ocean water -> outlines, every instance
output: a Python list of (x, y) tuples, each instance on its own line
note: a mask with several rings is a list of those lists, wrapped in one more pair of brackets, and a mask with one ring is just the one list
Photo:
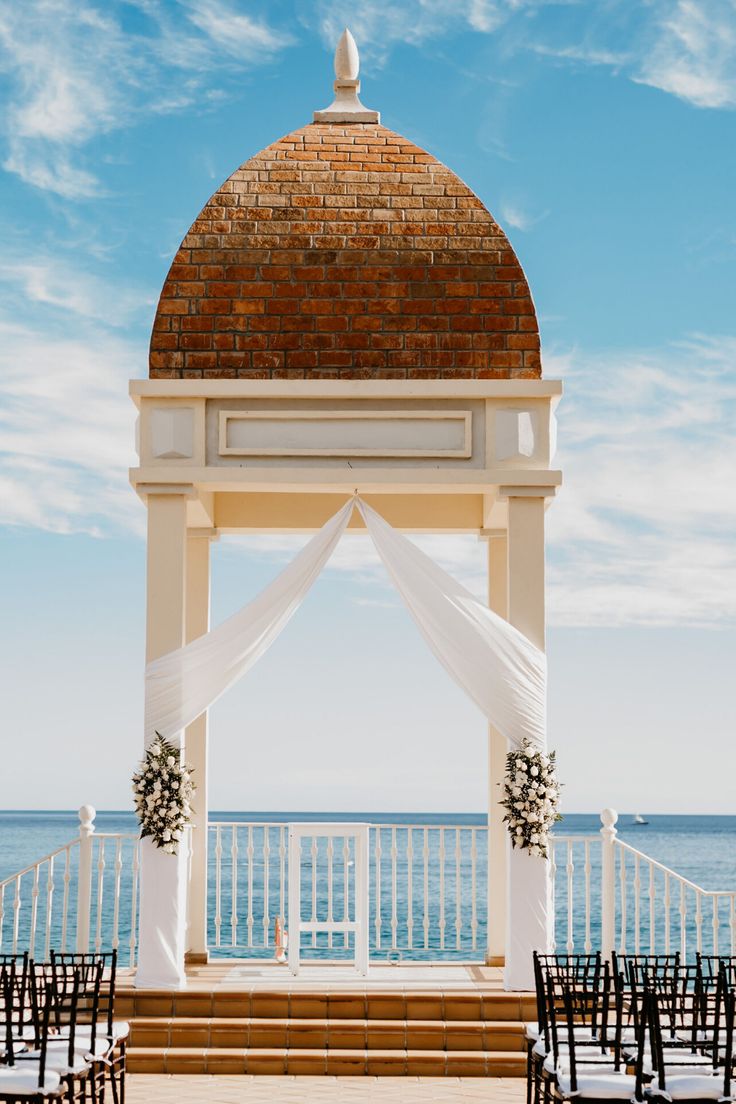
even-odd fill
[[(482, 826), (484, 814), (242, 812), (213, 811), (211, 821), (268, 823), (347, 821), (400, 826), (371, 829), (371, 946), (373, 958), (448, 959), (481, 959), (487, 926), (485, 894), (486, 862), (484, 833), (477, 834), (475, 855), (471, 855), (469, 831), (445, 833), (444, 875), (440, 886), (439, 825)], [(215, 866), (215, 839), (211, 837), (209, 891), (209, 941), (216, 954), (228, 957), (271, 957), (273, 919), (285, 906), (280, 884), (279, 829), (237, 830), (238, 854), (232, 859), (232, 829), (223, 830), (219, 889)], [(617, 827), (621, 839), (704, 889), (736, 892), (736, 816), (651, 816), (647, 825), (635, 826), (632, 814), (621, 814)], [(586, 882), (583, 844), (558, 848), (555, 903), (558, 949), (571, 944), (581, 951), (587, 938), (595, 945), (600, 932), (599, 864), (600, 848), (593, 842), (588, 852), (590, 878)], [(0, 882), (78, 835), (78, 814), (65, 811), (0, 811)], [(666, 929), (675, 949), (683, 940), (675, 886), (671, 888), (671, 921), (665, 917), (664, 900), (667, 890), (663, 874), (657, 872), (653, 905), (647, 871), (636, 884), (633, 857), (627, 858), (625, 895), (617, 894), (617, 926), (626, 925), (628, 950), (635, 950), (634, 922), (637, 917), (642, 951), (649, 949), (652, 923), (660, 951)], [(123, 958), (130, 943), (131, 883), (126, 862), (116, 900), (113, 884), (115, 857), (108, 844), (105, 856), (103, 906), (96, 909), (98, 866), (95, 867), (95, 908), (91, 932), (99, 931), (104, 944), (116, 915)], [(307, 919), (312, 906), (324, 918), (330, 892), (335, 919), (343, 917), (342, 841), (335, 848), (335, 876), (329, 890), (323, 840), (315, 868), (308, 845), (302, 856), (303, 914)], [(699, 918), (693, 895), (686, 897), (685, 932), (688, 950), (695, 946), (699, 924), (705, 951), (711, 948), (714, 917), (705, 910)], [(132, 812), (98, 812), (95, 827), (98, 833), (136, 833), (136, 821)], [(599, 833), (599, 815), (569, 814), (557, 828), (558, 835), (577, 837)], [(347, 957), (341, 936), (320, 936), (306, 938), (305, 957)], [(49, 940), (55, 946), (61, 938), (58, 902), (62, 891), (61, 861), (55, 869), (55, 909)], [(721, 951), (727, 949), (735, 916), (725, 901), (719, 915)], [(31, 880), (25, 880), (19, 929), (21, 938), (30, 918)], [(1, 935), (4, 948), (12, 937), (12, 898), (7, 893)], [(427, 835), (401, 827), (407, 824), (436, 826)], [(68, 933), (75, 929), (75, 902), (70, 894)], [(382, 851), (380, 877), (376, 868), (375, 847), (379, 831)], [(474, 871), (478, 889), (473, 905), (469, 888)], [(428, 839), (428, 875), (424, 868), (422, 847)], [(395, 910), (391, 905), (393, 884), (397, 889)], [(568, 907), (570, 896), (574, 904), (572, 926)], [(254, 862), (246, 863), (249, 844)]]

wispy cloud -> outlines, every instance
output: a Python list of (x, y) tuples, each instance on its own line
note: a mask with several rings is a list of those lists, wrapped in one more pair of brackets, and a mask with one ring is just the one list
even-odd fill
[[(645, 4), (630, 7), (573, 0), (515, 0), (410, 0), (398, 5), (385, 0), (370, 0), (355, 11), (349, 0), (322, 0), (318, 10), (320, 27), (326, 43), (331, 44), (347, 21), (369, 54), (381, 61), (396, 44), (418, 45), (454, 33), (471, 30), (486, 35), (502, 32), (503, 49), (510, 53), (527, 50), (565, 63), (608, 67), (638, 83), (651, 85), (702, 108), (730, 108), (736, 106), (736, 0), (650, 0)], [(575, 20), (546, 24), (534, 18), (550, 6), (557, 8), (564, 5), (575, 8)]]
[(678, 0), (658, 5), (653, 46), (642, 59), (634, 79), (663, 90), (702, 108), (736, 108), (736, 0)]
[(531, 214), (519, 201), (501, 200), (499, 212), (502, 223), (512, 228), (525, 232), (530, 230), (535, 225), (547, 217), (549, 211), (544, 211), (538, 214)]
[(126, 467), (134, 461), (134, 409), (127, 395), (127, 381), (136, 362), (142, 363), (145, 350), (95, 324), (77, 324), (77, 336), (50, 328), (47, 322), (37, 328), (4, 319), (0, 320), (0, 524), (21, 526), (62, 533), (83, 532), (98, 535), (119, 531), (141, 531), (142, 515), (128, 485)]
[(662, 351), (586, 357), (547, 358), (547, 372), (566, 376), (566, 398), (561, 406), (560, 459), (566, 483), (548, 518), (551, 547), (550, 604), (553, 621), (559, 624), (682, 624), (715, 625), (736, 620), (736, 563), (732, 554), (736, 535), (736, 498), (731, 488), (731, 474), (736, 468), (736, 441), (732, 432), (736, 414), (736, 337), (696, 336)]
[[(183, 0), (175, 11), (156, 0), (111, 0), (110, 4), (84, 0), (0, 0), (0, 72), (5, 74), (7, 89), (3, 128), (6, 148), (2, 167), (32, 185), (70, 199), (84, 199), (105, 191), (93, 167), (83, 158), (84, 147), (97, 136), (128, 125), (146, 114), (180, 110), (199, 98), (206, 102), (211, 92), (206, 78), (211, 74), (221, 78), (223, 63), (251, 64), (266, 61), (292, 40), (289, 34), (277, 32), (264, 21), (246, 15), (221, 0)], [(138, 8), (142, 24), (134, 30), (125, 28), (123, 13)]]

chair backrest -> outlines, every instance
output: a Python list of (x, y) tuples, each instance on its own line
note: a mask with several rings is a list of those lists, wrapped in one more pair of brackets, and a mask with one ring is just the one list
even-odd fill
[(97, 985), (97, 996), (96, 1019), (99, 1023), (100, 1030), (110, 1037), (113, 1033), (113, 1028), (117, 959), (117, 949), (110, 952), (84, 953), (68, 953), (61, 954), (51, 951), (51, 963), (66, 969), (77, 969), (80, 973), (80, 999), (90, 995)]
[(605, 1004), (604, 998), (607, 994), (607, 967), (604, 971), (600, 953), (589, 955), (539, 955), (535, 957), (536, 968), (540, 976), (538, 986), (543, 995), (547, 1021), (549, 1020), (551, 1003), (559, 1012), (564, 1010), (564, 990), (575, 1005), (575, 1014), (578, 1022), (588, 1024), (595, 1036), (599, 1032)]

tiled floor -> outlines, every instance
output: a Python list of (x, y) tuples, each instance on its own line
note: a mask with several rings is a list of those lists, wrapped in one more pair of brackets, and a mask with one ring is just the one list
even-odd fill
[(127, 1104), (261, 1104), (385, 1104), (418, 1104), (430, 1101), (436, 1104), (453, 1104), (464, 1101), (482, 1101), (486, 1104), (522, 1104), (525, 1093), (524, 1079), (490, 1078), (336, 1077), (181, 1076), (129, 1075), (126, 1081)]
[[(187, 965), (187, 992), (239, 989), (276, 991), (286, 989), (290, 991), (306, 990), (323, 992), (360, 989), (366, 991), (373, 989), (385, 991), (453, 990), (493, 992), (503, 992), (503, 971), (497, 967), (488, 967), (475, 963), (404, 963), (397, 965), (372, 963), (367, 978), (360, 977), (350, 967), (321, 963), (303, 966), (299, 977), (294, 977), (286, 965), (270, 961), (215, 960), (204, 966)], [(119, 970), (119, 987), (124, 989), (132, 983), (134, 971)]]

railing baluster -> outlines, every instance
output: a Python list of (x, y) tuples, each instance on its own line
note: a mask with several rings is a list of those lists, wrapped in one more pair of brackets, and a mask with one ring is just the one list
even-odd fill
[(696, 894), (696, 912), (695, 916), (696, 936), (696, 950), (700, 953), (702, 953), (702, 901), (701, 894), (698, 890)]
[(455, 832), (455, 912), (456, 950), (461, 950), (461, 935), (462, 923), (461, 900), (461, 846), (460, 827), (456, 827)]
[(114, 866), (114, 894), (113, 927), (111, 945), (113, 949), (117, 950), (119, 945), (119, 917), (121, 884), (122, 868), (123, 864), (122, 859), (122, 837), (117, 837), (116, 844)]
[(670, 910), (671, 904), (670, 881), (670, 877), (669, 873), (665, 873), (664, 878), (664, 954), (670, 954), (671, 948), (670, 925)]
[(45, 930), (44, 957), (48, 961), (50, 955), (52, 926), (53, 896), (54, 890), (54, 856), (50, 855), (48, 862), (46, 892), (45, 919)]
[(685, 884), (681, 880), (680, 885), (680, 901), (679, 905), (680, 921), (680, 948), (681, 958), (683, 962), (687, 960), (687, 901)]
[(269, 884), (270, 878), (270, 827), (266, 824), (263, 828), (263, 867), (264, 871), (263, 878), (263, 945), (267, 948), (270, 944), (270, 888)]
[(429, 928), (430, 924), (429, 911), (429, 831), (426, 826), (423, 831), (423, 915), (424, 949), (427, 950), (429, 946)]
[(253, 948), (253, 930), (254, 924), (253, 901), (253, 879), (254, 857), (253, 826), (251, 823), (248, 827), (246, 856), (247, 854), (247, 944), (248, 948)]
[(217, 824), (216, 831), (215, 860), (215, 947), (221, 947), (221, 927), (222, 923), (221, 900), (221, 877), (222, 855), (222, 848), (221, 827)]
[(656, 909), (655, 911), (656, 895), (655, 870), (653, 865), (650, 864), (649, 881), (649, 915), (650, 937), (650, 954), (656, 954), (656, 933), (655, 929), (656, 921)]
[(376, 901), (375, 908), (375, 930), (376, 934), (375, 939), (376, 951), (381, 949), (382, 924), (381, 911), (381, 861), (382, 855), (381, 832), (381, 826), (376, 824), (375, 831), (375, 897)]
[(391, 950), (397, 949), (397, 898), (398, 894), (397, 879), (397, 846), (396, 827), (391, 827), (391, 919), (390, 923), (391, 929)]
[(439, 832), (439, 901), (440, 905), (439, 920), (440, 948), (445, 950), (445, 833), (444, 827), (440, 827)]
[(634, 936), (635, 954), (641, 954), (640, 937), (640, 890), (641, 886), (640, 871), (640, 857), (636, 853), (634, 868), (634, 925), (635, 929)]
[(285, 902), (286, 882), (286, 827), (282, 825), (279, 830), (279, 912), (282, 925), (286, 925), (286, 906)]
[(575, 945), (574, 934), (574, 872), (575, 868), (573, 850), (573, 842), (568, 839), (567, 850), (566, 870), (567, 886), (567, 937), (566, 948), (568, 954), (573, 954)]
[(103, 909), (104, 877), (104, 873), (106, 865), (105, 856), (105, 838), (100, 836), (97, 841), (98, 851), (97, 874), (97, 911), (95, 937), (95, 949), (96, 953), (100, 953), (102, 949), (102, 931)]
[(5, 899), (5, 882), (0, 883), (0, 952), (3, 952), (4, 942), (4, 925), (5, 909), (4, 905)]
[(237, 900), (238, 884), (238, 860), (239, 850), (236, 825), (232, 825), (231, 830), (231, 844), (230, 848), (231, 864), (231, 912), (230, 916), (231, 934), (231, 946), (236, 948), (237, 944), (238, 914)]
[(22, 874), (15, 877), (15, 892), (13, 904), (14, 913), (13, 922), (13, 936), (12, 953), (18, 953), (19, 929), (21, 901), (21, 884)]
[(719, 912), (719, 898), (717, 894), (711, 895), (712, 911), (713, 909), (712, 922), (713, 946), (712, 953), (717, 956), (719, 953), (719, 925), (720, 921)]
[[(313, 924), (317, 922), (317, 868), (318, 846), (316, 836), (311, 836), (311, 849), (312, 905), (311, 920)], [(317, 935), (316, 930), (312, 930), (312, 947), (317, 947)]]
[(731, 895), (729, 899), (730, 901), (730, 951), (731, 955), (736, 954), (736, 895)]
[(585, 897), (585, 926), (584, 949), (586, 954), (590, 954), (592, 950), (591, 931), (591, 872), (590, 841), (584, 840), (584, 875)]
[[(350, 837), (346, 836), (343, 839), (343, 882), (344, 890), (343, 913), (343, 918), (346, 923), (349, 919), (349, 873), (350, 851)], [(347, 949), (350, 943), (349, 938), (349, 932), (345, 931), (343, 938), (343, 947)]]
[(413, 947), (413, 829), (411, 825), (407, 829), (407, 846), (406, 850), (407, 862), (407, 947), (410, 951)]
[(137, 839), (133, 846), (131, 889), (131, 919), (129, 943), (129, 957), (131, 969), (136, 964), (137, 922), (137, 904), (139, 869), (140, 861), (139, 845)]
[(621, 848), (619, 848), (620, 864), (620, 922), (621, 926), (620, 941), (620, 953), (625, 955), (627, 944), (627, 907), (628, 895), (626, 861), (626, 852)]
[[(333, 868), (334, 846), (333, 837), (328, 837), (327, 842), (327, 920), (330, 925), (334, 922), (333, 907)], [(333, 934), (331, 929), (327, 934), (327, 940), (328, 948), (332, 949), (333, 945)]]
[(35, 947), (38, 907), (40, 868), (40, 863), (35, 866), (31, 894), (31, 917), (29, 937), (29, 950), (31, 959), (35, 956)]
[(471, 843), (471, 946), (474, 952), (477, 948), (477, 903), (476, 899), (477, 883), (477, 836), (476, 827), (470, 829)]
[(61, 933), (61, 953), (66, 953), (67, 931), (68, 909), (71, 879), (71, 845), (67, 845), (65, 849), (65, 862), (63, 880), (62, 928)]

